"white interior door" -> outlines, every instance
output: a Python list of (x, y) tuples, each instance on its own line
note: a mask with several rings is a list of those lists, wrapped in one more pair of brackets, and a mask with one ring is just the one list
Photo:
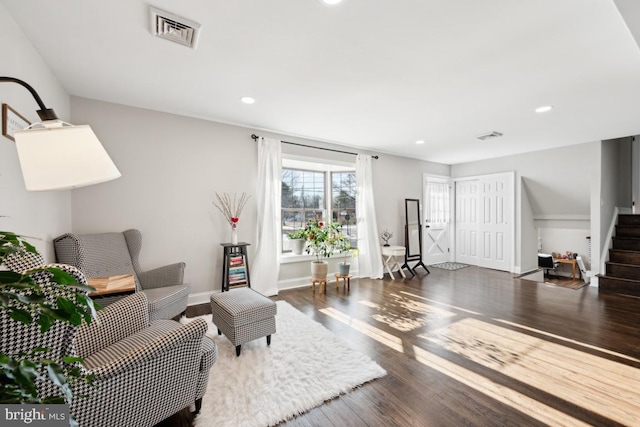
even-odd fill
[(451, 228), (450, 213), (451, 204), (450, 199), (451, 188), (448, 178), (443, 178), (424, 176), (424, 201), (423, 205), (425, 222), (425, 229), (423, 243), (423, 262), (427, 265), (435, 264), (451, 260), (450, 245)]
[(478, 237), (479, 224), (478, 219), (478, 198), (479, 200), (478, 190), (479, 180), (467, 180), (463, 181), (457, 181), (455, 185), (455, 234), (456, 238), (455, 249), (456, 261), (472, 265), (478, 265), (478, 247), (479, 242)]
[(511, 255), (511, 245), (513, 221), (511, 219), (513, 215), (513, 173), (497, 174), (484, 177), (480, 180), (480, 226), (479, 230), (480, 244), (480, 251), (479, 266), (506, 271), (510, 271)]
[(457, 181), (455, 187), (455, 209), (456, 215), (455, 246), (456, 261), (482, 267), (508, 271), (512, 271), (513, 255), (514, 219), (514, 176), (512, 172), (488, 175)]

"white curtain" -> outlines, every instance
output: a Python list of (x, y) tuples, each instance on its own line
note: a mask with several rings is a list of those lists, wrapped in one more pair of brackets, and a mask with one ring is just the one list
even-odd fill
[(280, 266), (281, 240), (279, 234), (279, 230), (281, 218), (281, 140), (268, 139), (260, 137), (258, 141), (258, 176), (257, 197), (257, 231), (255, 260), (250, 265), (250, 273), (251, 287), (266, 296), (277, 295), (278, 290), (277, 286)]
[(426, 204), (426, 222), (431, 223), (448, 223), (450, 218), (449, 207), (449, 186), (447, 182), (440, 182), (431, 180), (427, 180), (425, 192), (426, 192), (426, 196), (425, 200)]
[(375, 210), (373, 190), (371, 156), (359, 154), (356, 159), (356, 179), (357, 183), (356, 200), (358, 243), (359, 252), (358, 261), (359, 277), (379, 278), (383, 278), (383, 267), (378, 234), (377, 221)]

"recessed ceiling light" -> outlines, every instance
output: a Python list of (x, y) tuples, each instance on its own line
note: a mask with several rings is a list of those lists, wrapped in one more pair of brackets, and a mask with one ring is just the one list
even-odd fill
[(245, 96), (240, 99), (241, 101), (242, 102), (246, 104), (253, 104), (255, 103), (255, 99), (251, 97)]
[(542, 113), (550, 111), (553, 109), (553, 106), (549, 105), (545, 105), (537, 108), (535, 110), (536, 113)]
[(342, 2), (342, 0), (319, 0), (325, 5), (330, 6), (334, 6)]
[(418, 140), (414, 143), (420, 145), (425, 143), (425, 141), (423, 140)]

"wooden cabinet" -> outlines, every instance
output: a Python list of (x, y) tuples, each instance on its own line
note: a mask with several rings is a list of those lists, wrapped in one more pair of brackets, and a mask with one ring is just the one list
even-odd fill
[(232, 288), (250, 286), (249, 263), (247, 253), (247, 247), (251, 244), (243, 242), (235, 244), (229, 243), (222, 243), (224, 251), (223, 262), (223, 271), (221, 288), (222, 292), (227, 291)]

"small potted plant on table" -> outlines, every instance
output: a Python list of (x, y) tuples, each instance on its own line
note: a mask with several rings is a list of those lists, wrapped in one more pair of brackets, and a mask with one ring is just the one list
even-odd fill
[[(350, 272), (350, 268), (351, 264), (348, 261), (348, 256), (344, 256), (346, 257), (338, 264), (338, 274), (341, 276), (348, 276)], [(355, 258), (359, 253), (357, 248), (351, 248), (349, 242), (347, 242), (349, 247), (340, 252), (346, 252), (351, 258)]]

